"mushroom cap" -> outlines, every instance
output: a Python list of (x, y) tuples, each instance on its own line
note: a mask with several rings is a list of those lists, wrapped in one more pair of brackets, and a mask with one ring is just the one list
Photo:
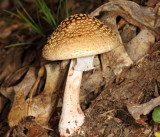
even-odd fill
[(91, 16), (86, 14), (77, 14), (71, 16), (63, 21), (53, 33), (48, 40), (47, 44), (44, 47), (42, 53), (44, 58), (48, 60), (63, 60), (70, 59), (87, 56), (99, 54), (107, 52), (119, 46), (120, 42), (117, 36), (110, 28), (94, 17)]

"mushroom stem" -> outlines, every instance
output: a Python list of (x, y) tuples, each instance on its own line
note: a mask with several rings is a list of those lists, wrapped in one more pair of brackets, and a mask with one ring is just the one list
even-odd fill
[(68, 73), (66, 85), (64, 95), (63, 101), (62, 112), (59, 124), (59, 129), (61, 137), (62, 136), (69, 136), (75, 132), (75, 131), (79, 130), (81, 126), (84, 122), (84, 118), (85, 118), (84, 114), (81, 109), (79, 101), (79, 97), (81, 81), (82, 77), (83, 71), (75, 70), (74, 67), (74, 62), (72, 59), (71, 61)]

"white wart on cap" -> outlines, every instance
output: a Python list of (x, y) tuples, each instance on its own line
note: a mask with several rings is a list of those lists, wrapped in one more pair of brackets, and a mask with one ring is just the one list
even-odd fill
[(105, 25), (97, 19), (88, 15), (84, 14), (75, 14), (77, 15), (73, 15), (66, 19), (62, 22), (61, 23), (53, 34), (49, 38), (47, 43), (43, 49), (43, 57), (48, 60), (63, 60), (70, 59), (87, 56), (99, 54), (107, 52), (119, 46), (120, 44), (119, 40), (116, 35), (109, 27)]

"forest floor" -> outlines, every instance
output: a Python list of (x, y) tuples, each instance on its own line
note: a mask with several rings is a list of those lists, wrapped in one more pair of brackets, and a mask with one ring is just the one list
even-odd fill
[[(85, 122), (81, 128), (82, 133), (77, 133), (72, 136), (101, 137), (154, 137), (155, 132), (160, 131), (160, 126), (152, 120), (152, 114), (153, 108), (160, 105), (160, 102), (154, 102), (154, 99), (158, 98), (160, 93), (160, 43), (159, 39), (160, 33), (160, 25), (156, 28), (148, 26), (137, 17), (145, 16), (147, 17), (147, 14), (137, 15), (136, 14), (132, 17), (134, 9), (126, 14), (127, 10), (124, 8), (126, 11), (121, 14), (122, 15), (120, 19), (118, 18), (117, 22), (120, 22), (121, 18), (125, 15), (127, 16), (124, 24), (120, 26), (118, 30), (127, 51), (133, 61), (132, 65), (123, 68), (123, 71), (117, 75), (114, 74), (110, 67), (104, 68), (103, 62), (109, 57), (104, 58), (97, 56), (95, 58), (96, 69), (89, 72), (84, 72), (81, 89), (80, 98), (82, 110), (84, 111), (85, 117)], [(47, 126), (41, 126), (36, 123), (36, 118), (29, 116), (26, 117), (21, 120), (18, 125), (12, 128), (9, 127), (8, 115), (12, 107), (15, 93), (20, 91), (21, 88), (24, 92), (26, 99), (30, 96), (29, 93), (34, 89), (35, 93), (33, 98), (41, 94), (44, 89), (46, 82), (48, 70), (39, 78), (39, 70), (45, 65), (51, 63), (56, 68), (59, 64), (45, 60), (42, 56), (42, 48), (46, 43), (48, 38), (55, 29), (51, 27), (43, 20), (41, 20), (42, 25), (46, 35), (44, 38), (30, 29), (20, 24), (16, 23), (19, 19), (3, 11), (6, 10), (12, 11), (16, 13), (16, 9), (21, 9), (21, 12), (23, 12), (19, 5), (17, 0), (1, 0), (0, 3), (0, 83), (0, 136), (3, 137), (19, 137), (23, 136), (28, 137), (34, 136), (35, 137), (59, 137), (58, 126), (61, 112), (63, 92), (68, 66), (64, 69), (64, 73), (61, 79), (61, 87), (53, 93), (58, 96), (54, 96), (55, 105), (53, 111), (50, 115), (50, 119)], [(85, 1), (77, 0), (68, 0), (68, 7), (70, 15), (82, 13), (89, 14), (103, 4), (108, 2), (108, 0), (89, 0)], [(146, 36), (145, 34), (147, 49), (140, 49), (145, 51), (145, 55), (137, 57), (139, 53), (131, 51), (127, 46), (128, 43), (134, 43), (134, 39), (139, 34), (143, 27), (146, 27), (148, 31)], [(160, 11), (158, 0), (132, 0), (139, 5), (146, 7), (147, 11), (150, 13), (148, 9), (150, 8), (155, 10), (157, 6)], [(22, 3), (24, 7), (35, 20), (37, 15), (36, 10), (36, 4), (31, 0), (23, 0)], [(58, 0), (49, 0), (47, 3), (54, 13), (56, 13), (58, 6)], [(15, 43), (21, 43), (24, 42), (29, 42), (30, 44), (8, 48), (5, 46)], [(19, 107), (22, 111), (24, 106), (19, 105), (14, 112), (16, 119), (24, 114), (18, 115)], [(58, 24), (67, 17), (64, 9), (60, 15)], [(105, 14), (97, 18), (104, 22), (108, 20), (109, 16)], [(149, 17), (145, 18), (148, 22), (152, 22)], [(160, 17), (160, 12), (158, 12), (155, 16)], [(137, 37), (143, 41), (143, 34), (141, 37)], [(39, 99), (42, 103), (42, 98)], [(9, 21), (6, 19), (12, 19)]]

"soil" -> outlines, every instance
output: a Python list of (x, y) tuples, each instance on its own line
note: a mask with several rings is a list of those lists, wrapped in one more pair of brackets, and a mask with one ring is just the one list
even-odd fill
[[(160, 92), (160, 44), (158, 37), (147, 54), (131, 66), (124, 69), (122, 73), (116, 76), (111, 73), (109, 81), (105, 82), (100, 71), (100, 63), (97, 63), (97, 70), (87, 73), (83, 76), (82, 87), (82, 95), (81, 105), (86, 117), (80, 133), (76, 133), (72, 136), (93, 137), (153, 137), (155, 132), (160, 131), (160, 126), (152, 120), (152, 111), (146, 115), (141, 115), (139, 120), (135, 120), (128, 110), (128, 107), (143, 104), (159, 96)], [(61, 110), (61, 103), (59, 103), (51, 118), (48, 126), (41, 126), (35, 122), (34, 118), (29, 116), (22, 119), (18, 125), (12, 128), (9, 127), (8, 120), (8, 114), (12, 106), (14, 95), (13, 91), (21, 87), (25, 86), (25, 93), (28, 94), (32, 89), (38, 75), (38, 71), (40, 67), (49, 62), (43, 59), (41, 54), (43, 46), (46, 44), (47, 38), (54, 30), (42, 20), (42, 25), (44, 26), (47, 37), (42, 37), (24, 26), (13, 22), (13, 20), (19, 20), (19, 19), (10, 15), (3, 11), (5, 9), (16, 12), (15, 8), (20, 8), (17, 0), (12, 1), (8, 0), (2, 0), (0, 3), (1, 12), (0, 27), (0, 102), (0, 137), (36, 137), (40, 136), (47, 137), (59, 137), (58, 126)], [(68, 3), (70, 14), (81, 13), (89, 13), (108, 1), (109, 0), (89, 0), (85, 1), (77, 0), (69, 0)], [(22, 4), (31, 15), (36, 19), (36, 4), (31, 0), (23, 0)], [(133, 0), (141, 6), (154, 7), (158, 2), (158, 0)], [(39, 83), (35, 95), (40, 94), (44, 88), (46, 76), (44, 76)], [(21, 42), (30, 42), (34, 44), (29, 45), (7, 48), (4, 47), (13, 43), (19, 43)], [(58, 0), (50, 1), (46, 2), (54, 12), (57, 10)], [(64, 16), (60, 16), (60, 21), (65, 19), (65, 11), (62, 12)], [(97, 84), (86, 82), (88, 76), (90, 81), (95, 81)], [(59, 92), (57, 97), (61, 98), (64, 95)], [(6, 21), (8, 20), (5, 18), (12, 18), (12, 21)], [(97, 55), (96, 60), (100, 59)]]

